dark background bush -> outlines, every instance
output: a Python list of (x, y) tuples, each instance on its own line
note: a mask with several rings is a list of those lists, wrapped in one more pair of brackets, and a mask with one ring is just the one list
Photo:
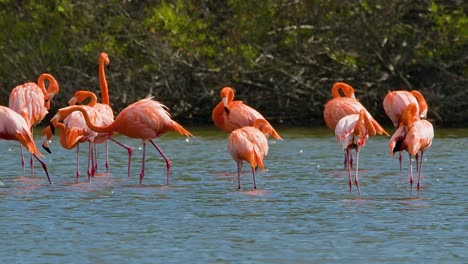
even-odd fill
[(430, 106), (428, 118), (438, 126), (463, 127), (468, 125), (468, 69), (468, 21), (465, 1), (414, 1), (410, 0), (390, 1), (246, 1), (242, 0), (220, 1), (134, 1), (124, 0), (58, 1), (0, 0), (0, 78), (1, 105), (7, 105), (9, 92), (17, 85), (29, 81), (35, 81), (43, 71), (54, 75), (60, 83), (61, 92), (54, 100), (51, 113), (64, 106), (73, 93), (80, 88), (98, 91), (97, 65), (99, 53), (103, 50), (109, 54), (111, 66), (107, 73), (112, 105), (116, 112), (138, 99), (151, 95), (168, 106), (175, 119), (186, 124), (211, 124), (211, 110), (219, 100), (219, 91), (224, 86), (231, 86), (236, 89), (238, 98), (255, 107), (274, 124), (309, 126), (323, 126), (322, 107), (331, 98), (330, 89), (334, 82), (344, 81), (356, 88), (356, 96), (383, 125), (391, 125), (382, 108), (382, 101), (387, 91), (398, 89), (419, 89), (425, 96)]

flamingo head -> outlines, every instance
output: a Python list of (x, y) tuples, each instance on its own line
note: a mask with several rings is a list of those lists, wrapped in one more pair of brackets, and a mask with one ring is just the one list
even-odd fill
[(104, 52), (103, 51), (100, 55), (100, 62), (101, 62), (108, 67), (110, 67), (110, 61), (108, 57), (108, 54)]
[(220, 93), (221, 99), (222, 99), (225, 111), (229, 114), (229, 103), (233, 101), (234, 97), (234, 90), (230, 87), (223, 87)]

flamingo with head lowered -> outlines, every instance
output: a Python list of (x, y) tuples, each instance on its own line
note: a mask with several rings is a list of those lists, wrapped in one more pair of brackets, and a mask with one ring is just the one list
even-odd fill
[(99, 133), (119, 133), (128, 137), (142, 140), (143, 146), (142, 168), (140, 174), (140, 184), (142, 183), (145, 173), (145, 164), (146, 142), (149, 141), (159, 152), (166, 162), (167, 171), (166, 178), (166, 183), (169, 184), (171, 162), (155, 142), (154, 139), (159, 137), (167, 132), (172, 131), (177, 132), (188, 137), (192, 136), (192, 134), (176, 122), (172, 120), (170, 115), (167, 111), (167, 107), (151, 98), (147, 98), (138, 101), (128, 106), (119, 113), (115, 119), (110, 124), (102, 126), (98, 126), (91, 120), (89, 115), (83, 106), (72, 106), (60, 109), (52, 119), (53, 123), (61, 121), (73, 112), (80, 111), (84, 116), (87, 125), (90, 129)]
[[(212, 119), (215, 125), (219, 128), (229, 133), (236, 129), (246, 126), (253, 126), (255, 120), (261, 119), (266, 121), (265, 122), (272, 127), (264, 117), (257, 111), (251, 107), (243, 103), (242, 101), (234, 100), (234, 90), (230, 87), (225, 87), (221, 89), (220, 95), (222, 100), (215, 107), (212, 112)], [(275, 131), (277, 130), (272, 129), (271, 134), (275, 139), (281, 140), (280, 135)]]
[(267, 139), (269, 135), (276, 133), (272, 126), (264, 119), (258, 119), (254, 121), (253, 126), (246, 126), (236, 129), (230, 133), (228, 140), (228, 150), (232, 158), (236, 161), (237, 165), (238, 189), (241, 189), (240, 176), (244, 161), (248, 162), (252, 168), (253, 184), (254, 189), (257, 189), (256, 184), (255, 171), (259, 166), (262, 170), (266, 170), (263, 161), (269, 150)]
[(0, 120), (3, 122), (0, 122), (0, 139), (9, 140), (14, 140), (19, 141), (21, 145), (25, 147), (32, 155), (35, 158), (40, 162), (46, 174), (48, 180), (51, 185), (52, 183), (46, 165), (39, 157), (42, 157), (42, 155), (37, 148), (34, 142), (30, 128), (28, 124), (24, 118), (20, 115), (14, 111), (9, 108), (4, 106), (0, 106)]
[[(361, 109), (359, 114), (353, 114), (343, 117), (337, 124), (335, 130), (335, 135), (345, 153), (346, 160), (350, 163), (351, 161), (351, 153), (354, 148), (356, 151), (356, 159), (355, 182), (358, 193), (360, 195), (359, 181), (358, 177), (359, 161), (359, 154), (361, 150), (366, 144), (369, 138), (376, 135), (376, 129), (363, 108)], [(350, 193), (352, 192), (352, 187), (351, 164), (347, 164)]]
[(434, 130), (432, 125), (429, 121), (420, 119), (417, 104), (411, 102), (407, 107), (402, 117), (402, 122), (391, 138), (389, 144), (389, 149), (392, 156), (394, 155), (394, 152), (406, 150), (408, 152), (410, 160), (410, 186), (412, 191), (413, 180), (412, 165), (412, 156), (420, 155), (421, 160), (420, 161), (418, 171), (418, 178), (417, 189), (420, 189), (421, 172), (424, 152), (431, 146), (434, 136)]
[[(42, 121), (50, 108), (50, 102), (55, 95), (59, 93), (59, 86), (57, 81), (51, 74), (43, 73), (38, 77), (37, 84), (33, 82), (24, 83), (24, 84), (16, 86), (11, 92), (9, 98), (9, 108), (22, 116), (31, 132), (33, 127), (34, 126)], [(25, 163), (22, 148), (21, 146), (21, 158), (23, 173), (24, 171)], [(32, 156), (30, 161), (32, 170), (33, 170), (33, 160)], [(46, 90), (45, 81), (48, 81), (48, 86)]]
[[(338, 82), (333, 85), (331, 90), (333, 98), (329, 100), (326, 104), (324, 108), (323, 116), (327, 127), (334, 131), (338, 123), (343, 117), (354, 114), (360, 114), (360, 110), (364, 110), (367, 117), (373, 125), (376, 131), (376, 134), (384, 134), (390, 136), (383, 128), (371, 115), (359, 101), (355, 98), (354, 89), (353, 87), (343, 82)], [(352, 165), (352, 159), (352, 155), (345, 155), (344, 160), (344, 166), (346, 169), (348, 165)], [(341, 97), (340, 91), (345, 95)], [(348, 161), (348, 157), (351, 160)]]
[[(383, 106), (384, 110), (387, 115), (392, 121), (396, 130), (401, 123), (403, 114), (409, 104), (414, 103), (416, 107), (416, 111), (421, 119), (426, 119), (428, 110), (428, 106), (426, 100), (420, 92), (416, 90), (410, 91), (401, 90), (397, 91), (388, 92), (383, 101)], [(403, 153), (399, 152), (399, 156), (400, 172), (402, 168), (402, 154)], [(416, 164), (418, 164), (418, 158), (416, 155)]]

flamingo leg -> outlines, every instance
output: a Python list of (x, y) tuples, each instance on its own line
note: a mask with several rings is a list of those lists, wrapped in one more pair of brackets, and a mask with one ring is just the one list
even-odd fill
[(109, 165), (108, 150), (108, 142), (107, 139), (105, 143), (106, 151), (106, 160), (105, 165), (106, 169), (106, 173), (109, 173)]
[(98, 168), (97, 155), (97, 145), (95, 144), (93, 144), (93, 177), (96, 171), (97, 173)]
[(30, 162), (31, 169), (31, 173), (34, 177), (34, 162), (32, 154), (31, 153)]
[(418, 179), (417, 189), (419, 192), (420, 188), (420, 184), (421, 174), (423, 159), (423, 153), (425, 153), (421, 151), (420, 161), (419, 164)]
[(241, 188), (240, 177), (243, 164), (243, 162), (242, 161), (238, 161), (237, 163), (238, 173), (238, 190), (242, 189)]
[(347, 169), (348, 167), (348, 156), (345, 150), (344, 157), (344, 169)]
[(25, 161), (23, 153), (23, 148), (20, 142), (21, 161), (22, 167), (23, 176), (24, 175), (25, 169)]
[(150, 140), (149, 140), (158, 151), (164, 159), (166, 163), (167, 171), (166, 182), (167, 180), (167, 185), (169, 185), (170, 172), (171, 162), (166, 156), (163, 152), (151, 138)]
[[(34, 175), (34, 163), (32, 153), (30, 159), (31, 173), (33, 177)], [(33, 135), (33, 127), (31, 127), (31, 135)]]
[(413, 177), (412, 164), (412, 159), (411, 155), (409, 155), (410, 159), (409, 161), (410, 165), (410, 181), (409, 179), (410, 183), (410, 196), (412, 193)]
[(349, 163), (349, 154), (350, 152), (348, 148), (345, 150), (345, 154), (347, 157), (348, 165), (347, 163), (348, 176), (349, 180), (348, 184), (349, 182), (349, 186), (350, 196), (352, 193), (352, 180), (351, 171), (351, 167)]
[(89, 142), (88, 151), (88, 167), (87, 171), (88, 179), (89, 183), (91, 181), (92, 173), (92, 169), (93, 163), (92, 161), (93, 157), (92, 144), (93, 143)]
[(355, 182), (358, 192), (359, 196), (361, 194), (360, 192), (359, 183), (358, 174), (359, 158), (359, 148), (356, 148), (356, 169), (355, 178)]
[(131, 158), (133, 151), (134, 150), (130, 147), (112, 138), (109, 138), (109, 140), (110, 140), (122, 147), (126, 149), (127, 149), (128, 153), (128, 177), (131, 177)]
[(253, 182), (254, 189), (257, 189), (256, 184), (255, 170), (256, 169), (252, 167)]
[(401, 176), (402, 168), (402, 153), (403, 152), (399, 151), (399, 158), (400, 170), (400, 174)]
[(49, 184), (52, 184), (52, 182), (49, 175), (47, 168), (45, 163), (34, 154), (32, 154), (41, 164), (46, 174), (47, 178), (49, 182)]
[(79, 181), (80, 173), (80, 166), (79, 151), (79, 144), (77, 144), (77, 146), (76, 159), (77, 163), (76, 178), (77, 182)]
[(142, 168), (140, 174), (140, 183), (141, 185), (145, 174), (145, 159), (146, 145), (146, 141), (143, 141), (143, 147), (142, 164)]
[(419, 170), (419, 163), (418, 165), (419, 161), (419, 153), (416, 153), (415, 157), (416, 163), (416, 172), (420, 171)]

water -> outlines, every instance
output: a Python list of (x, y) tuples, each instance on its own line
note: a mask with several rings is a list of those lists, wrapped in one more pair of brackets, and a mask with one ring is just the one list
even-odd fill
[[(165, 164), (153, 147), (148, 145), (147, 173), (142, 186), (137, 183), (141, 164), (141, 143), (118, 135), (119, 140), (134, 147), (132, 178), (126, 178), (126, 151), (110, 142), (111, 175), (104, 174), (103, 147), (99, 146), (99, 175), (88, 184), (85, 176), (75, 183), (75, 150), (63, 150), (55, 137), (50, 145), (54, 153), (44, 155), (54, 184), (49, 186), (42, 170), (36, 161), (35, 176), (31, 175), (28, 165), (23, 177), (20, 166), (18, 142), (0, 141), (2, 147), (0, 202), (0, 259), (5, 263), (324, 263), (467, 263), (467, 189), (468, 182), (466, 162), (468, 139), (466, 130), (436, 130), (436, 140), (424, 156), (422, 190), (410, 196), (408, 177), (408, 157), (404, 154), (403, 171), (400, 175), (398, 161), (389, 155), (387, 138), (380, 136), (370, 140), (360, 155), (360, 173), (361, 197), (349, 193), (346, 172), (342, 170), (343, 154), (331, 131), (311, 129), (281, 129), (282, 141), (270, 141), (270, 152), (265, 161), (268, 171), (257, 173), (257, 191), (252, 190), (252, 179), (249, 167), (245, 165), (241, 182), (244, 189), (237, 191), (236, 165), (226, 151), (227, 135), (215, 129), (191, 129), (197, 137), (188, 141), (176, 134), (167, 134), (157, 141), (172, 162), (171, 185), (165, 187)], [(82, 145), (81, 172), (86, 175), (86, 146)]]

